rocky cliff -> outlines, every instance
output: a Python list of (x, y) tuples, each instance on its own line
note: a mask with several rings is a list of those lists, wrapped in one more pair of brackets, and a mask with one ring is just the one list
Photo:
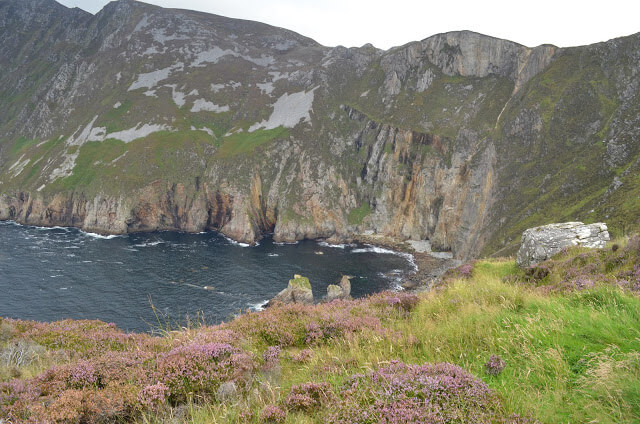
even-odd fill
[(608, 221), (614, 235), (637, 227), (640, 209), (638, 167), (640, 36), (636, 35), (590, 46), (562, 49), (547, 45), (534, 48), (466, 31), (441, 34), (383, 52), (368, 44), (360, 48), (324, 47), (299, 34), (262, 24), (189, 11), (165, 9), (130, 0), (112, 1), (96, 16), (46, 0), (1, 0), (0, 11), (0, 218), (36, 225), (70, 225), (97, 232), (114, 233), (168, 229), (187, 231), (218, 230), (239, 241), (253, 242), (271, 231), (278, 242), (321, 237), (338, 241), (373, 232), (397, 239), (429, 239), (434, 246), (464, 258), (495, 252), (512, 252), (523, 229), (553, 220)]

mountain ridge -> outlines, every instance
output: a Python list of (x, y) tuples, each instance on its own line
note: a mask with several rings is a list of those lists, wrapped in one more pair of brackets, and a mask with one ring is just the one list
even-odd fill
[[(384, 51), (368, 45), (359, 48), (323, 47), (307, 37), (269, 25), (123, 0), (112, 2), (95, 15), (69, 10), (29, 31), (0, 48), (1, 83), (0, 118), (0, 218), (36, 225), (72, 225), (93, 231), (112, 233), (166, 229), (187, 231), (216, 230), (243, 242), (254, 242), (268, 231), (280, 242), (314, 237), (342, 241), (364, 234), (377, 234), (396, 239), (430, 239), (434, 245), (463, 257), (513, 249), (523, 226), (560, 219), (605, 220), (609, 214), (614, 234), (638, 226), (631, 218), (640, 206), (620, 194), (638, 187), (633, 171), (637, 166), (637, 107), (638, 34), (584, 47), (566, 48), (544, 45), (533, 48), (468, 31), (439, 34)], [(0, 2), (0, 33), (19, 34), (14, 1)]]

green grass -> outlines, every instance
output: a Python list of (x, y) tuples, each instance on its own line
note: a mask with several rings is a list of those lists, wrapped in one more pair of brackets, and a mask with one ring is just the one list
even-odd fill
[[(308, 381), (329, 380), (337, 388), (352, 374), (369, 370), (394, 359), (410, 363), (449, 362), (460, 366), (478, 376), (498, 392), (508, 410), (534, 417), (544, 423), (578, 423), (591, 422), (606, 423), (637, 422), (640, 416), (640, 298), (617, 288), (602, 286), (586, 291), (561, 294), (547, 294), (529, 286), (505, 282), (504, 277), (522, 274), (512, 260), (477, 261), (470, 279), (455, 280), (443, 289), (426, 294), (416, 309), (406, 318), (398, 316), (387, 323), (391, 330), (402, 337), (385, 337), (368, 333), (313, 348), (313, 359), (302, 366), (292, 361), (283, 360), (275, 378), (277, 388), (273, 398), (281, 398), (293, 385)], [(233, 407), (208, 404), (204, 407), (198, 407), (190, 422), (233, 422)], [(484, 364), (493, 353), (499, 355), (508, 364), (501, 374), (494, 376), (486, 374)], [(320, 422), (319, 415), (289, 415), (286, 422)], [(261, 406), (253, 404), (251, 408), (260, 412)], [(330, 377), (322, 370), (332, 369)], [(299, 351), (290, 347), (291, 354)]]
[(38, 143), (40, 141), (37, 139), (29, 139), (25, 137), (20, 137), (13, 145), (10, 150), (10, 154), (15, 154), (25, 149)]
[(79, 187), (85, 187), (91, 184), (100, 177), (104, 177), (106, 173), (114, 173), (113, 168), (110, 162), (124, 153), (126, 149), (126, 144), (122, 141), (110, 139), (100, 142), (89, 142), (80, 147), (79, 153), (75, 163), (72, 174), (59, 182), (62, 189), (73, 189)]
[(371, 206), (367, 203), (363, 203), (362, 205), (356, 208), (352, 209), (349, 213), (347, 217), (347, 222), (351, 225), (361, 225), (365, 217), (371, 213)]
[(245, 131), (239, 133), (235, 133), (224, 138), (222, 146), (215, 155), (220, 158), (228, 158), (238, 155), (250, 153), (260, 146), (264, 145), (272, 141), (279, 139), (285, 139), (289, 137), (290, 130), (281, 126), (276, 128), (268, 130), (264, 129), (254, 131), (250, 133)]
[[(465, 278), (447, 277), (443, 285), (420, 296), (417, 304), (410, 309), (377, 309), (366, 302), (349, 312), (354, 316), (377, 312), (385, 331), (379, 331), (367, 325), (338, 337), (331, 337), (314, 342), (305, 341), (306, 328), (324, 308), (268, 310), (263, 314), (244, 315), (228, 324), (222, 331), (207, 327), (162, 332), (160, 337), (139, 340), (159, 350), (231, 331), (242, 334), (242, 349), (259, 359), (269, 345), (278, 345), (280, 339), (265, 336), (300, 332), (298, 341), (284, 345), (276, 366), (258, 370), (248, 378), (251, 386), (236, 402), (221, 403), (209, 398), (194, 398), (181, 408), (169, 405), (155, 411), (144, 410), (135, 422), (149, 423), (172, 419), (193, 423), (260, 422), (261, 411), (268, 405), (279, 405), (285, 409), (284, 402), (294, 385), (310, 382), (328, 382), (335, 396), (340, 396), (340, 389), (354, 374), (365, 374), (395, 360), (411, 364), (446, 362), (459, 366), (481, 379), (497, 393), (501, 410), (506, 414), (516, 413), (536, 419), (543, 423), (636, 423), (640, 417), (640, 302), (639, 296), (602, 281), (589, 291), (547, 291), (544, 286), (559, 279), (577, 262), (583, 268), (595, 264), (616, 263), (611, 267), (599, 269), (606, 279), (631, 266), (617, 258), (638, 258), (640, 241), (635, 240), (626, 247), (596, 251), (572, 249), (556, 257), (548, 265), (552, 273), (543, 281), (527, 283), (525, 273), (510, 259), (476, 261), (469, 276)], [(59, 333), (70, 321), (39, 333), (28, 346), (77, 349), (87, 358), (101, 327), (96, 323), (79, 324), (78, 328), (95, 327), (90, 337), (77, 332), (61, 338)], [(0, 368), (0, 382), (18, 376), (29, 378), (62, 360), (46, 352), (41, 363), (33, 362), (23, 367)], [(288, 411), (285, 423), (322, 423), (337, 404), (328, 403), (307, 411)], [(0, 322), (0, 350), (10, 345), (12, 338), (33, 325)], [(485, 364), (491, 355), (499, 355), (507, 364), (499, 375), (487, 374)], [(105, 334), (103, 345), (114, 351), (130, 348), (125, 341), (113, 344)], [(295, 359), (306, 350), (308, 359)], [(90, 355), (103, 353), (100, 348)], [(245, 421), (241, 415), (254, 417)]]

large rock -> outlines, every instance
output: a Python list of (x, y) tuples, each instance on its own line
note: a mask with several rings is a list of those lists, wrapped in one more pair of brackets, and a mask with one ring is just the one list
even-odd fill
[(283, 290), (270, 300), (267, 306), (271, 306), (277, 304), (290, 304), (294, 303), (313, 304), (314, 300), (310, 283), (308, 278), (295, 274), (293, 279), (289, 280), (288, 287)]
[(329, 285), (327, 289), (327, 294), (326, 301), (330, 302), (337, 299), (341, 299), (346, 300), (351, 299), (350, 293), (351, 291), (351, 285), (350, 280), (351, 276), (343, 275), (339, 285)]
[(597, 223), (586, 225), (581, 222), (567, 222), (536, 227), (525, 230), (522, 236), (522, 243), (517, 255), (516, 261), (519, 266), (524, 268), (538, 263), (549, 258), (566, 247), (575, 246), (579, 246), (591, 248), (602, 248), (610, 238), (607, 227), (605, 223)]

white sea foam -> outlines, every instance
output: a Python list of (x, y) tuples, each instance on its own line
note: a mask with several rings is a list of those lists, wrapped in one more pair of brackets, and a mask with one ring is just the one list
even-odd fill
[(318, 241), (317, 245), (324, 247), (337, 248), (344, 249), (347, 247), (354, 247), (357, 245), (353, 244), (332, 244), (325, 241)]
[(271, 257), (277, 257), (280, 255), (276, 253), (268, 253), (268, 256)]
[(113, 235), (115, 234), (107, 235), (102, 235), (97, 233), (81, 231), (84, 235), (92, 238), (99, 239), (112, 239), (117, 237), (121, 237), (123, 235)]
[(351, 250), (351, 253), (368, 253), (387, 254), (391, 254), (403, 257), (408, 261), (413, 269), (413, 272), (417, 272), (418, 267), (413, 256), (409, 253), (396, 251), (367, 244), (366, 245), (364, 245), (368, 247), (355, 249)]
[(397, 252), (392, 250), (379, 247), (375, 246), (367, 245), (368, 247), (364, 248), (360, 248), (351, 250), (351, 253), (368, 253), (389, 254), (399, 254), (402, 252)]
[(160, 244), (164, 244), (166, 242), (162, 241), (158, 240), (158, 241), (143, 243), (133, 245), (133, 247), (147, 247), (156, 246)]
[[(225, 239), (232, 244), (242, 247), (251, 247), (251, 245), (246, 243), (239, 242), (232, 239), (223, 234), (222, 234)], [(255, 246), (258, 246), (259, 244), (260, 243), (256, 243)]]
[[(51, 227), (37, 226), (32, 227), (37, 230), (53, 230), (55, 229), (69, 231), (69, 227), (53, 226)], [(19, 223), (18, 225), (20, 225)]]
[[(390, 281), (391, 285), (390, 289), (394, 291), (399, 291), (404, 290), (401, 284), (403, 280), (403, 277), (401, 273), (397, 274), (393, 272), (383, 273), (384, 272), (380, 272), (377, 274), (381, 277)], [(393, 270), (396, 271), (398, 270)]]
[(275, 242), (272, 244), (280, 246), (289, 245), (295, 245), (299, 243), (299, 241), (296, 241), (292, 242)]
[(264, 300), (257, 303), (249, 303), (248, 305), (250, 309), (256, 311), (260, 311), (264, 310), (266, 305), (269, 301), (270, 300)]

